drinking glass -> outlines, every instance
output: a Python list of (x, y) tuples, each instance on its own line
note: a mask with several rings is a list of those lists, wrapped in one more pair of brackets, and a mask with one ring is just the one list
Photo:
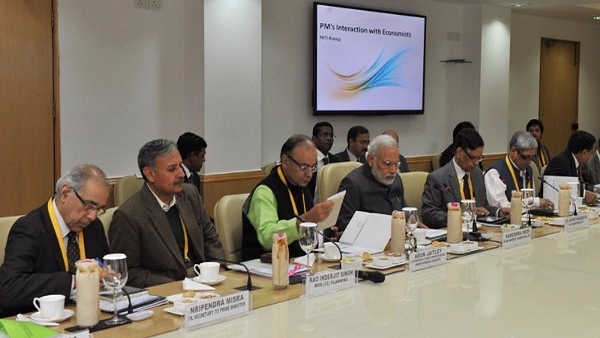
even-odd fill
[(472, 223), (474, 219), (475, 215), (475, 200), (469, 200), (471, 199), (467, 200), (461, 200), (461, 207), (463, 227), (467, 234), (468, 235), (470, 231), (469, 227)]
[(533, 189), (527, 188), (523, 188), (525, 189), (521, 189), (522, 197), (522, 206), (526, 213), (528, 227), (529, 226), (531, 225), (531, 220), (529, 211), (530, 207), (533, 203), (534, 199), (534, 194)]
[(309, 222), (304, 222), (300, 224), (300, 235), (299, 244), (302, 250), (306, 252), (307, 256), (307, 276), (311, 275), (310, 258), (310, 253), (316, 246), (318, 242), (317, 229), (317, 224)]
[(409, 244), (411, 252), (416, 246), (416, 241), (414, 238), (414, 232), (417, 228), (418, 224), (418, 212), (417, 208), (413, 207), (406, 207), (402, 209), (405, 213), (405, 217), (407, 229), (409, 234)]
[(126, 262), (126, 255), (121, 253), (107, 254), (103, 258), (104, 263), (102, 280), (105, 286), (113, 291), (114, 315), (113, 317), (105, 321), (106, 324), (111, 325), (115, 325), (124, 323), (128, 321), (126, 318), (118, 315), (117, 300), (117, 294), (126, 283), (128, 278), (128, 272)]

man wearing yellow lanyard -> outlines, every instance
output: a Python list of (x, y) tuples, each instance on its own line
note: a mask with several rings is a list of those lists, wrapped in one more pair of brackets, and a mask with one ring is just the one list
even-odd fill
[(327, 218), (333, 207), (333, 201), (327, 201), (313, 205), (313, 198), (311, 190), (307, 187), (317, 167), (317, 149), (309, 136), (297, 134), (290, 137), (281, 148), (280, 159), (281, 163), (264, 179), (256, 186), (244, 204), (242, 212), (243, 216), (242, 261), (257, 258), (263, 253), (271, 251), (273, 234), (280, 233), (286, 233), (288, 239), (290, 256), (295, 257), (306, 254), (298, 246), (299, 232), (299, 223), (304, 222), (320, 222)]
[(109, 230), (109, 238), (112, 251), (127, 254), (128, 279), (127, 284), (138, 287), (145, 287), (196, 276), (193, 268), (194, 264), (212, 260), (220, 261), (225, 259), (216, 229), (203, 205), (201, 196), (196, 188), (189, 184), (184, 184), (184, 172), (181, 166), (182, 160), (174, 141), (158, 139), (146, 143), (140, 150), (138, 156), (138, 166), (145, 180), (143, 187), (126, 201), (115, 211)]
[(479, 163), (483, 160), (484, 141), (476, 130), (467, 128), (460, 131), (454, 140), (455, 152), (453, 159), (445, 165), (429, 174), (426, 181), (423, 194), (422, 219), (425, 224), (432, 228), (441, 228), (447, 226), (447, 204), (451, 202), (459, 202), (464, 199), (475, 199), (477, 217), (492, 214), (502, 217), (508, 215), (509, 209), (490, 206), (487, 200), (483, 173), (479, 167)]
[[(513, 190), (519, 191), (524, 188), (530, 188), (535, 190), (535, 183), (530, 165), (534, 159), (537, 152), (537, 141), (529, 132), (523, 131), (518, 131), (513, 134), (509, 143), (509, 151), (505, 158), (494, 163), (485, 174), (485, 182), (488, 202), (493, 206), (510, 208), (510, 199)], [(554, 208), (553, 202), (547, 199), (535, 197), (533, 202), (532, 207), (550, 208)]]
[(17, 220), (11, 228), (7, 241), (5, 261), (0, 268), (0, 317), (14, 315), (20, 312), (30, 312), (34, 310), (32, 303), (34, 298), (50, 294), (64, 294), (67, 299), (76, 288), (74, 277), (74, 261), (86, 258), (102, 258), (109, 250), (103, 227), (97, 216), (102, 213), (109, 196), (109, 185), (103, 171), (94, 165), (78, 165), (72, 168), (57, 181), (54, 197), (25, 216)]

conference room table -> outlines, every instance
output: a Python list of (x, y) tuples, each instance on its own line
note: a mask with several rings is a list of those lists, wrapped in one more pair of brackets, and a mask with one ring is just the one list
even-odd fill
[[(483, 242), (484, 249), (465, 255), (448, 255), (449, 260), (445, 264), (418, 271), (410, 271), (403, 267), (388, 271), (384, 283), (377, 284), (367, 281), (359, 282), (357, 287), (313, 298), (304, 297), (302, 284), (291, 285), (284, 291), (273, 291), (270, 279), (253, 276), (253, 283), (262, 289), (251, 292), (253, 309), (250, 314), (230, 319), (187, 332), (182, 329), (183, 318), (165, 312), (166, 305), (154, 309), (151, 319), (96, 332), (93, 337), (310, 337), (356, 337), (373, 335), (381, 337), (600, 337), (600, 228), (595, 224), (586, 229), (567, 233), (562, 228), (548, 225), (534, 229), (534, 238), (531, 243), (511, 248), (503, 248), (496, 241)], [(240, 272), (223, 271), (227, 279), (216, 287), (216, 292), (222, 295), (238, 292), (233, 288), (246, 285), (246, 275)], [(150, 287), (151, 293), (167, 296), (182, 292), (182, 281)], [(500, 240), (500, 229), (483, 227), (481, 232), (492, 232), (494, 241)], [(60, 325), (59, 330), (76, 324), (72, 318)], [(327, 264), (319, 263), (316, 269), (327, 268)]]

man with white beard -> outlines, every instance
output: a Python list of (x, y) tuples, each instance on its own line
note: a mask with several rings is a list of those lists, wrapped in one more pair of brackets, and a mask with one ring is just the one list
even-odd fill
[[(367, 157), (367, 162), (350, 173), (341, 181), (339, 191), (347, 190), (339, 215), (336, 226), (339, 232), (343, 231), (356, 211), (386, 214), (391, 215), (393, 211), (398, 210), (408, 206), (405, 201), (403, 184), (397, 172), (399, 164), (399, 145), (391, 136), (383, 134), (374, 138), (368, 146)], [(338, 237), (335, 233), (334, 238)]]

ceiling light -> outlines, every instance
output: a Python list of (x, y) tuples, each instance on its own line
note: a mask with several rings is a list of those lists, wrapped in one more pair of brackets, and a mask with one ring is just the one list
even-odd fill
[(529, 7), (533, 5), (530, 3), (511, 3), (510, 5), (511, 7), (520, 8)]
[(594, 16), (593, 19), (596, 20), (600, 20), (600, 16)]

